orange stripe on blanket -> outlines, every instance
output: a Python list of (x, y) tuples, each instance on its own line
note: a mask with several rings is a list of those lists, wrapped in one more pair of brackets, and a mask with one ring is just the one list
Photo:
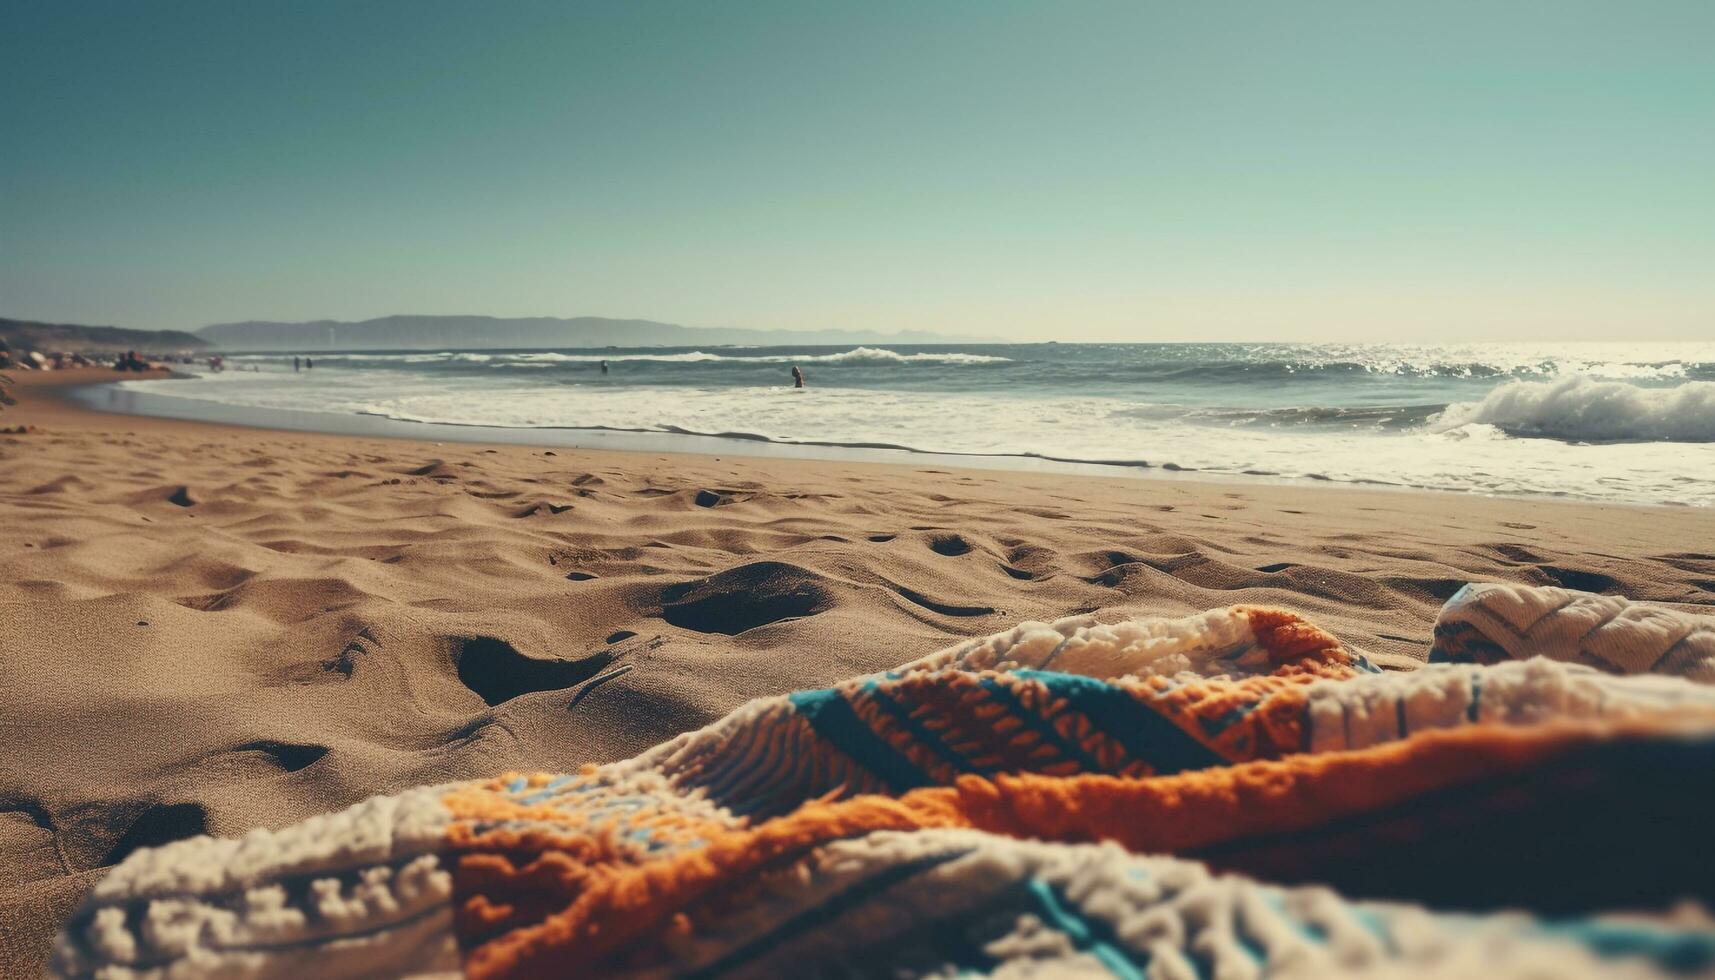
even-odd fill
[[(484, 941), (468, 932), (466, 970), (472, 977), (589, 975), (601, 972), (603, 959), (667, 926), (688, 930), (693, 905), (719, 887), (802, 858), (820, 844), (882, 830), (968, 828), (1017, 837), (1069, 841), (1113, 840), (1134, 851), (1166, 853), (1259, 835), (1300, 830), (1400, 803), (1421, 794), (1529, 768), (1555, 755), (1618, 736), (1660, 732), (1660, 725), (1565, 724), (1524, 730), (1486, 726), (1423, 734), (1411, 740), (1348, 753), (1305, 755), (1156, 778), (1009, 776), (960, 778), (954, 786), (915, 790), (896, 798), (869, 794), (838, 802), (815, 801), (750, 829), (717, 831), (703, 847), (644, 864), (613, 862), (597, 846), (572, 848), (557, 855), (528, 854), (541, 841), (495, 829), (481, 836), (482, 853), (464, 853), (455, 870), (455, 899), (461, 907), (460, 925), (494, 937)], [(516, 927), (525, 908), (538, 914), (545, 906), (544, 883), (567, 904), (537, 923), (494, 936), (486, 910), (510, 909), (504, 920)], [(529, 859), (521, 867), (489, 850), (497, 847)], [(456, 794), (446, 802), (456, 817), (466, 816)], [(486, 819), (502, 815), (484, 806)]]
[(1244, 615), (1259, 643), (1268, 650), (1271, 663), (1278, 674), (1299, 673), (1336, 679), (1352, 676), (1355, 672), (1352, 655), (1346, 651), (1335, 637), (1294, 613), (1275, 608), (1242, 606), (1237, 609)]

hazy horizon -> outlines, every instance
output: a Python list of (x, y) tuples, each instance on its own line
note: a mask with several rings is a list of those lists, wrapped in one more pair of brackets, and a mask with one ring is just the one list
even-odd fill
[(1208, 5), (1146, 3), (862, 5), (808, 9), (786, 3), (612, 5), (531, 1), (500, 5), (303, 3), (266, 7), (200, 2), (161, 7), (115, 3), (9, 5), (0, 16), (0, 126), (15, 137), (0, 160), (0, 317), (186, 331), (235, 320), (363, 320), (392, 314), (642, 318), (675, 324), (772, 330), (925, 331), (1017, 341), (1696, 340), (1715, 330), (1715, 119), (1715, 6), (1698, 2)]

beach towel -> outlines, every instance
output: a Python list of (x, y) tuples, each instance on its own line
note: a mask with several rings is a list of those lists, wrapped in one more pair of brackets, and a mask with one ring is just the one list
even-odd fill
[(1205, 977), (1706, 975), (1715, 972), (1715, 935), (1700, 908), (1714, 897), (1715, 686), (1708, 685), (1715, 630), (1694, 615), (1558, 589), (1471, 585), (1447, 603), (1423, 669), (1388, 673), (1292, 612), (1236, 606), (1181, 619), (1029, 623), (829, 688), (762, 699), (628, 761), (559, 774), (512, 774), (382, 796), (290, 828), (232, 839), (196, 838), (133, 854), (98, 883), (59, 936), (53, 966), (61, 976), (480, 976), (1034, 976)]

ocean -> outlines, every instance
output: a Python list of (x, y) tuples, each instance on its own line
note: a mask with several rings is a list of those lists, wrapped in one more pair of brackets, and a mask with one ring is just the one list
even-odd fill
[[(1715, 344), (1464, 345), (1460, 346), (1208, 344), (980, 344), (948, 346), (737, 347), (326, 353), (314, 355), (315, 369), (294, 373), (289, 353), (229, 355), (226, 370), (164, 385), (134, 382), (162, 394), (255, 409), (370, 415), (429, 423), (702, 435), (785, 445), (890, 448), (903, 451), (1096, 463), (1202, 474), (1678, 505), (1715, 506)], [(803, 369), (808, 388), (791, 389), (791, 366)]]

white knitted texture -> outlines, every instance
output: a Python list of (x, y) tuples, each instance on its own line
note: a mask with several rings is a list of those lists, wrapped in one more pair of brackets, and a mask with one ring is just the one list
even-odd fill
[(1473, 723), (1527, 725), (1558, 721), (1641, 718), (1669, 714), (1699, 714), (1715, 719), (1715, 688), (1669, 677), (1617, 677), (1580, 665), (1537, 659), (1491, 665), (1430, 665), (1413, 672), (1372, 674), (1339, 681), (1318, 681), (1307, 688), (1311, 752), (1357, 749), (1393, 741), (1424, 731), (1457, 727)]
[(929, 670), (952, 666), (968, 670), (1048, 669), (1106, 679), (1129, 676), (1194, 674), (1200, 676), (1245, 675), (1268, 670), (1266, 650), (1259, 646), (1245, 614), (1229, 606), (1182, 618), (1144, 617), (1104, 625), (1090, 616), (1071, 617), (1051, 623), (1027, 622), (1002, 633), (963, 643), (904, 665), (900, 671)]
[(420, 787), (395, 796), (371, 798), (344, 811), (318, 816), (283, 831), (256, 830), (238, 839), (197, 837), (134, 853), (99, 882), (56, 943), (53, 967), (57, 975), (114, 978), (159, 978), (189, 976), (293, 977), (311, 969), (317, 979), (457, 969), (458, 955), (451, 933), (451, 878), (437, 854), (450, 818), (440, 801), (447, 787)]
[(1515, 659), (1538, 657), (1584, 664), (1617, 674), (1657, 673), (1683, 677), (1703, 683), (1715, 683), (1715, 618), (1696, 616), (1676, 609), (1633, 603), (1626, 599), (1556, 588), (1498, 584), (1479, 584), (1466, 587), (1443, 608), (1437, 624), (1437, 632), (1470, 627)]

